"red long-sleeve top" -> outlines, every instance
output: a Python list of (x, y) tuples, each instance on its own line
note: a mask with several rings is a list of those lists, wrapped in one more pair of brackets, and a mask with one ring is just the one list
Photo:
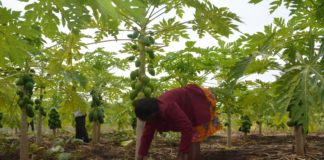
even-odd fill
[(184, 87), (171, 90), (164, 93), (158, 98), (158, 104), (160, 117), (158, 121), (152, 122), (146, 122), (143, 134), (141, 138), (141, 142), (139, 151), (139, 155), (144, 156), (148, 154), (148, 150), (156, 130), (160, 132), (170, 131), (181, 132), (181, 139), (179, 147), (179, 152), (184, 153), (188, 153), (191, 149), (191, 144), (193, 133), (193, 127), (207, 122), (210, 120), (209, 105), (210, 105), (204, 93), (200, 87), (193, 84), (191, 84)]

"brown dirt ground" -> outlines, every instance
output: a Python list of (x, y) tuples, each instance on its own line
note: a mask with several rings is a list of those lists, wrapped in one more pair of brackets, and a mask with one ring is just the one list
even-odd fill
[[(324, 160), (324, 133), (321, 134), (312, 134), (307, 137), (308, 144), (306, 148), (307, 153), (306, 157), (299, 157), (292, 153), (292, 149), (293, 137), (285, 135), (265, 136), (250, 135), (246, 137), (240, 136), (234, 136), (232, 139), (232, 148), (226, 148), (226, 137), (222, 136), (216, 136), (212, 137), (202, 144), (201, 149), (202, 160)], [(134, 152), (135, 144), (131, 143), (126, 147), (121, 146), (121, 141), (125, 140), (121, 135), (107, 134), (102, 135), (101, 141), (98, 145), (86, 144), (75, 144), (70, 141), (72, 135), (64, 134), (55, 138), (51, 137), (45, 137), (43, 143), (31, 152), (31, 156), (33, 160), (41, 160), (39, 159), (53, 160), (57, 159), (56, 156), (48, 153), (49, 148), (56, 142), (60, 140), (66, 142), (61, 145), (67, 153), (71, 153), (72, 157), (71, 159), (78, 160), (127, 160), (134, 159)], [(178, 142), (159, 138), (154, 141), (150, 150), (149, 160), (171, 160), (176, 158)], [(0, 136), (0, 160), (14, 160), (18, 159), (19, 152), (18, 148), (19, 144), (17, 136)], [(35, 142), (35, 137), (31, 137), (30, 142)]]

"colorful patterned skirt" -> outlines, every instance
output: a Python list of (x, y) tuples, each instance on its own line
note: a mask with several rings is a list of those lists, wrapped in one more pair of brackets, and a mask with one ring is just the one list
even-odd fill
[(206, 88), (202, 88), (210, 104), (210, 113), (211, 117), (210, 121), (204, 124), (194, 127), (194, 134), (192, 140), (192, 142), (201, 142), (203, 141), (214, 134), (217, 131), (221, 129), (221, 125), (217, 115), (216, 112), (216, 100), (212, 93)]

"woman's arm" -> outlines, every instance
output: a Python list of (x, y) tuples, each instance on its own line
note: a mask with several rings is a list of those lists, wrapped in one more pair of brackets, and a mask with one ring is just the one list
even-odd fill
[(175, 102), (172, 107), (169, 107), (169, 108), (166, 115), (172, 122), (174, 127), (175, 125), (177, 131), (181, 132), (181, 139), (179, 147), (179, 153), (183, 154), (188, 153), (189, 153), (191, 149), (193, 132), (193, 127), (191, 122), (187, 116), (180, 108)]
[(155, 131), (155, 127), (151, 125), (148, 123), (145, 124), (145, 125), (143, 134), (141, 138), (141, 142), (138, 154), (139, 156), (137, 157), (142, 157), (142, 158), (141, 160), (143, 159), (144, 155), (145, 157), (148, 153), (149, 148), (151, 143), (154, 136)]

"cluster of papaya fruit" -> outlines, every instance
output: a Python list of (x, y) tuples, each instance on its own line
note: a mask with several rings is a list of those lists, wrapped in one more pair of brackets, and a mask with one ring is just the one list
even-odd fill
[(31, 99), (32, 94), (33, 96), (33, 90), (35, 82), (34, 81), (31, 74), (25, 74), (21, 76), (16, 82), (17, 88), (18, 86), (17, 92), (16, 92), (19, 97), (18, 102), (19, 107), (21, 108), (25, 108), (28, 117), (34, 117), (33, 105), (34, 103)]
[(92, 98), (91, 107), (92, 107), (89, 115), (89, 121), (92, 122), (96, 122), (101, 124), (104, 123), (104, 111), (102, 107), (100, 106), (103, 104), (102, 100), (102, 96), (97, 92), (98, 91), (92, 90), (90, 94), (91, 94)]
[(51, 108), (50, 112), (49, 113), (48, 125), (50, 129), (62, 128), (61, 127), (61, 121), (59, 117), (59, 113), (57, 112), (56, 108)]
[[(153, 91), (153, 86), (150, 82), (150, 78), (146, 75), (144, 74), (140, 75), (140, 66), (143, 65), (147, 65), (145, 64), (141, 64), (143, 63), (140, 58), (133, 55), (128, 58), (129, 61), (135, 61), (135, 66), (138, 68), (130, 73), (131, 84), (132, 90), (130, 94), (130, 97), (133, 101), (136, 97), (141, 98), (146, 97), (150, 97)], [(149, 74), (153, 76), (155, 76), (155, 71), (153, 63), (155, 58), (155, 56), (154, 51), (152, 47), (155, 43), (155, 41), (153, 37), (153, 32), (149, 32), (144, 34), (141, 34), (136, 27), (133, 27), (133, 32), (132, 34), (128, 34), (127, 36), (132, 39), (134, 44), (131, 47), (134, 51), (145, 52), (147, 58), (148, 58), (147, 62), (148, 62), (146, 69)], [(139, 46), (137, 45), (141, 43), (144, 47), (141, 51)], [(138, 42), (140, 43), (135, 43)]]
[(247, 116), (242, 116), (241, 119), (242, 123), (241, 124), (241, 128), (240, 126), (239, 131), (243, 132), (244, 133), (249, 133), (251, 128), (252, 124), (249, 117)]
[(41, 100), (39, 99), (35, 99), (34, 104), (35, 102), (35, 110), (40, 111), (40, 112), (42, 116), (46, 116), (46, 111), (45, 113), (44, 107), (41, 106)]

